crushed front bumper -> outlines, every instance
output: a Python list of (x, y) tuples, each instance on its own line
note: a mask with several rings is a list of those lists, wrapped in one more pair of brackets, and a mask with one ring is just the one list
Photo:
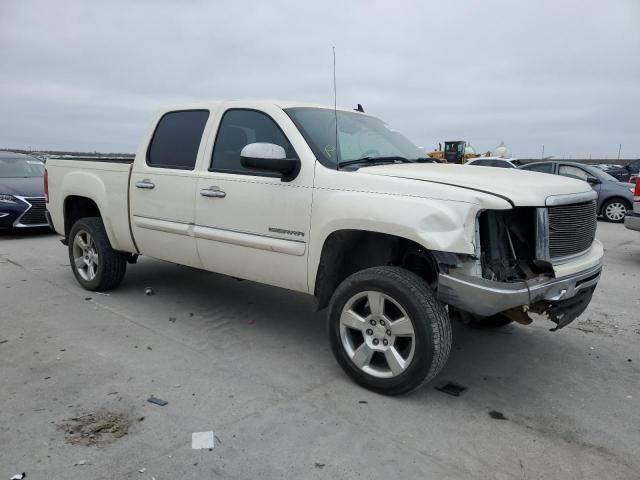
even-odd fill
[(585, 310), (600, 278), (602, 265), (599, 264), (581, 272), (558, 278), (542, 277), (525, 281), (505, 283), (472, 276), (453, 273), (439, 275), (437, 296), (440, 301), (456, 308), (482, 317), (486, 317), (515, 308), (528, 305), (544, 306), (544, 310), (560, 328), (571, 322)]

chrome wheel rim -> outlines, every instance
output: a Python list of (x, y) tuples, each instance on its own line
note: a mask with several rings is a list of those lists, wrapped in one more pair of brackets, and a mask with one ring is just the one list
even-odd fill
[(87, 281), (93, 280), (97, 275), (99, 267), (99, 255), (94, 240), (90, 234), (83, 230), (79, 230), (76, 234), (73, 241), (73, 255), (75, 268), (81, 278)]
[(607, 218), (613, 221), (621, 221), (624, 217), (626, 213), (627, 209), (625, 205), (620, 202), (614, 202), (606, 206), (605, 213)]
[(388, 295), (375, 291), (362, 291), (351, 297), (346, 303), (341, 313), (340, 320), (340, 336), (343, 349), (356, 367), (369, 375), (379, 378), (393, 378), (403, 373), (410, 365), (413, 359), (415, 351), (415, 333), (413, 322), (399, 303)]

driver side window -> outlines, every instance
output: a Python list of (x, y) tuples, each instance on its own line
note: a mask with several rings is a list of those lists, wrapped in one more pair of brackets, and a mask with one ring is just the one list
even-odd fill
[(211, 164), (209, 171), (264, 176), (273, 176), (269, 173), (248, 169), (242, 166), (240, 156), (242, 150), (247, 144), (259, 142), (275, 144), (284, 148), (288, 158), (298, 158), (292, 146), (282, 131), (272, 118), (264, 113), (254, 110), (232, 109), (225, 112), (220, 123), (214, 147)]
[(579, 179), (587, 182), (589, 176), (586, 171), (585, 171), (580, 168), (572, 166), (566, 165), (561, 165), (559, 168), (558, 174), (564, 176)]

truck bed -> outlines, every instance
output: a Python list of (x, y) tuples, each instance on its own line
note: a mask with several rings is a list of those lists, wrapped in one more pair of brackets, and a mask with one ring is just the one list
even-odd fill
[(67, 159), (50, 159), (47, 163), (49, 190), (49, 199), (48, 208), (54, 228), (61, 235), (66, 236), (69, 226), (65, 224), (65, 208), (69, 208), (68, 202), (73, 201), (73, 197), (84, 197), (92, 201), (100, 211), (108, 237), (114, 249), (126, 252), (137, 252), (131, 233), (129, 221), (129, 183), (133, 159), (110, 159), (106, 158), (90, 159), (65, 158)]

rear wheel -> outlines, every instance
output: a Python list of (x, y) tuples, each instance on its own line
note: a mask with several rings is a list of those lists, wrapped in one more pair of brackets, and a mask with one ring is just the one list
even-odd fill
[(604, 203), (602, 209), (602, 213), (604, 217), (607, 221), (615, 223), (619, 223), (623, 222), (626, 212), (630, 209), (630, 205), (623, 200), (619, 199), (611, 199)]
[(70, 231), (68, 244), (70, 261), (73, 273), (77, 280), (83, 288), (93, 291), (102, 291), (114, 288), (122, 281), (126, 270), (126, 259), (123, 253), (113, 250), (109, 241), (101, 219), (97, 217), (87, 217), (79, 220), (74, 224)]
[(354, 274), (346, 279), (338, 288), (332, 298), (329, 309), (329, 332), (332, 349), (339, 364), (350, 377), (364, 387), (383, 394), (394, 395), (406, 393), (433, 379), (445, 364), (451, 349), (452, 338), (450, 323), (445, 309), (436, 299), (432, 290), (421, 278), (409, 271), (396, 267), (374, 267)]

